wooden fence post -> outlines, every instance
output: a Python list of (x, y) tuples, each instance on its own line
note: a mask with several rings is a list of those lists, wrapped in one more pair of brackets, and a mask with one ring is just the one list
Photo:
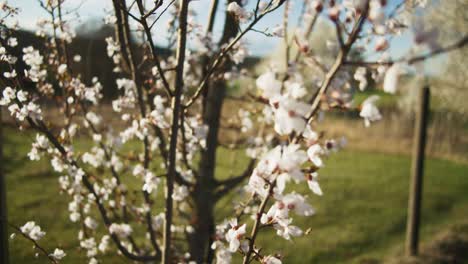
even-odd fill
[(2, 110), (0, 106), (0, 263), (8, 264), (9, 262), (8, 246), (7, 213), (6, 190), (5, 179), (5, 175), (3, 169), (3, 164), (5, 164), (3, 160), (3, 131), (2, 114)]
[(428, 85), (420, 89), (418, 105), (416, 116), (416, 121), (414, 133), (413, 149), (412, 158), (411, 177), (409, 193), (409, 198), (406, 235), (406, 254), (409, 256), (416, 256), (418, 252), (420, 221), (421, 205), (423, 178), (424, 160), (429, 109), (429, 103), (430, 91)]

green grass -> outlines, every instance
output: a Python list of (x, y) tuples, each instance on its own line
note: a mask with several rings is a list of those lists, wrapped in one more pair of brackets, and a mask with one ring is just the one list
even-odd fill
[(362, 104), (362, 102), (372, 95), (376, 95), (380, 97), (376, 104), (380, 107), (385, 108), (391, 108), (396, 106), (398, 99), (398, 95), (395, 95), (387, 93), (381, 90), (371, 89), (367, 89), (367, 90), (360, 92), (362, 91), (357, 91), (353, 96), (353, 101), (356, 106)]
[[(320, 181), (325, 195), (321, 197), (315, 196), (304, 186), (297, 186), (299, 190), (309, 194), (310, 202), (316, 208), (317, 214), (310, 218), (296, 217), (296, 224), (304, 229), (311, 228), (310, 234), (290, 242), (281, 239), (272, 232), (262, 232), (257, 243), (265, 249), (265, 253), (282, 252), (285, 258), (284, 263), (358, 263), (367, 259), (380, 259), (390, 254), (400, 254), (404, 238), (410, 159), (406, 156), (345, 150), (331, 156), (326, 162), (326, 167), (320, 171)], [(58, 195), (57, 175), (51, 173), (47, 160), (32, 163), (27, 160), (26, 154), (29, 150), (30, 139), (9, 129), (6, 131), (7, 141), (5, 146), (7, 179), (7, 192), (10, 222), (21, 225), (30, 220), (34, 220), (48, 232), (40, 243), (50, 249), (59, 246), (65, 249), (68, 255), (62, 263), (86, 263), (85, 253), (79, 250), (76, 236), (78, 227), (68, 220), (67, 205), (69, 198), (65, 195)], [(422, 222), (422, 231), (423, 239), (429, 237), (441, 228), (468, 217), (468, 180), (467, 176), (468, 166), (444, 160), (428, 159), (426, 165), (426, 172), (424, 186)], [(28, 242), (17, 236), (10, 245), (12, 263), (47, 263), (43, 258), (34, 259), (34, 251)], [(219, 167), (217, 172), (225, 175), (230, 174), (231, 166), (235, 161), (239, 167), (245, 163), (244, 159), (231, 157), (229, 151), (221, 151), (219, 158)], [(218, 203), (219, 212), (228, 212), (232, 201), (230, 196)], [(116, 255), (105, 257), (103, 263), (129, 263), (121, 257)]]

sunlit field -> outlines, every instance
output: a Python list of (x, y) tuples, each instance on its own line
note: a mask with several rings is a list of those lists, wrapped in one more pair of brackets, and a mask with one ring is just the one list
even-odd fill
[[(273, 232), (264, 233), (259, 238), (260, 245), (277, 250), (285, 255), (285, 263), (381, 263), (369, 261), (380, 261), (389, 259), (402, 254), (406, 223), (406, 215), (410, 159), (408, 155), (389, 154), (351, 149), (347, 149), (331, 155), (321, 175), (322, 188), (324, 192), (323, 197), (311, 196), (310, 200), (316, 211), (316, 215), (310, 218), (297, 218), (298, 225), (310, 228), (309, 234), (290, 242), (276, 238)], [(68, 220), (67, 206), (68, 201), (57, 194), (58, 188), (58, 175), (52, 172), (47, 161), (42, 161), (26, 166), (28, 162), (26, 154), (29, 150), (28, 137), (30, 133), (19, 134), (7, 128), (5, 149), (7, 161), (6, 165), (9, 208), (9, 220), (14, 223), (22, 223), (32, 218), (48, 232), (43, 246), (51, 248), (59, 244), (70, 254), (63, 263), (83, 263), (86, 259), (83, 252), (79, 251), (75, 236), (79, 227)], [(468, 179), (466, 174), (468, 165), (447, 160), (431, 158), (427, 161), (424, 185), (422, 224), (422, 239), (429, 243), (437, 233), (444, 231), (452, 225), (466, 220), (468, 216)], [(17, 237), (11, 241), (12, 263), (45, 263), (43, 257), (34, 258), (34, 251), (29, 243)], [(230, 151), (222, 150), (219, 154), (220, 160), (219, 170), (220, 175), (228, 174), (231, 167)], [(232, 202), (232, 196), (224, 199), (218, 206), (219, 218), (230, 213)], [(115, 255), (103, 258), (103, 263), (129, 263), (122, 257)], [(307, 185), (297, 190), (306, 191)], [(245, 160), (237, 161), (241, 167)], [(291, 248), (295, 248), (294, 253), (288, 253)]]

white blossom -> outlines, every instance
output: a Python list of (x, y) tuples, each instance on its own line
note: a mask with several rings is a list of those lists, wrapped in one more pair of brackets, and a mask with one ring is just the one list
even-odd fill
[(108, 235), (104, 235), (101, 239), (101, 240), (98, 246), (99, 251), (103, 252), (104, 253), (106, 252), (109, 246), (110, 242), (110, 236)]
[(24, 102), (27, 101), (28, 97), (28, 93), (25, 91), (22, 90), (18, 91), (16, 96), (17, 98), (20, 102)]
[(279, 224), (274, 227), (277, 229), (277, 234), (287, 240), (290, 240), (292, 236), (293, 237), (301, 236), (303, 232), (302, 231), (299, 227), (291, 225), (292, 219), (288, 219), (286, 220), (280, 219)]
[(270, 100), (275, 116), (274, 117), (275, 123), (274, 128), (277, 133), (281, 135), (288, 135), (294, 132), (301, 134), (304, 130), (306, 126), (306, 117), (311, 107), (307, 104), (293, 99), (287, 98), (283, 96), (279, 96)]
[(262, 264), (282, 264), (281, 260), (273, 256), (265, 256), (267, 257), (263, 257), (263, 259), (261, 261)]
[(15, 78), (17, 75), (16, 71), (14, 69), (10, 72), (5, 71), (3, 74), (5, 78), (10, 79)]
[(269, 99), (280, 94), (282, 85), (280, 81), (277, 80), (274, 73), (270, 71), (267, 71), (267, 72), (261, 75), (257, 78), (256, 83), (257, 87), (262, 91), (262, 96), (268, 99)]
[(52, 254), (50, 254), (51, 257), (57, 260), (59, 260), (63, 259), (66, 255), (66, 254), (62, 249), (56, 248)]
[(176, 188), (175, 188), (172, 196), (174, 201), (182, 201), (187, 197), (189, 193), (188, 188), (184, 185), (180, 186), (176, 186)]
[(18, 44), (17, 38), (11, 37), (9, 39), (8, 37), (7, 44), (8, 46), (12, 47), (16, 47)]
[(86, 117), (87, 121), (88, 121), (94, 125), (96, 125), (100, 124), (102, 119), (97, 114), (93, 112), (88, 112), (86, 115)]
[(311, 173), (308, 178), (307, 181), (309, 187), (312, 192), (320, 196), (324, 195), (323, 194), (322, 190), (317, 180), (318, 176), (318, 173), (314, 172), (315, 173)]
[(80, 246), (85, 249), (87, 250), (87, 256), (90, 258), (92, 258), (97, 255), (98, 252), (97, 251), (96, 242), (94, 237), (90, 237), (90, 238), (80, 241)]
[(231, 227), (228, 231), (226, 235), (226, 240), (229, 244), (229, 249), (231, 252), (235, 252), (239, 249), (240, 245), (241, 245), (240, 240), (246, 232), (246, 224), (239, 226), (237, 222), (237, 219), (231, 219), (229, 223)]
[(360, 116), (365, 119), (364, 120), (365, 124), (366, 127), (370, 126), (370, 123), (373, 122), (380, 120), (382, 117), (379, 110), (378, 109), (375, 104), (375, 103), (379, 98), (379, 96), (375, 95), (373, 95), (368, 98), (362, 103), (362, 107), (360, 112)]
[(73, 57), (73, 61), (76, 62), (80, 62), (82, 58), (80, 55), (76, 55)]
[(399, 63), (395, 63), (387, 70), (385, 76), (383, 86), (383, 90), (388, 93), (395, 94), (398, 87), (398, 81), (401, 69), (401, 65)]
[(41, 239), (46, 233), (43, 231), (42, 231), (40, 226), (36, 225), (36, 223), (32, 221), (30, 221), (21, 227), (20, 228), (21, 232), (25, 234), (30, 238), (37, 241)]
[(132, 227), (129, 225), (124, 223), (120, 224), (119, 224), (114, 223), (109, 226), (109, 231), (111, 234), (115, 234), (120, 237), (123, 238), (125, 238), (129, 236), (133, 231)]
[(149, 171), (146, 171), (144, 175), (144, 184), (142, 190), (147, 192), (150, 193), (151, 193), (156, 190), (159, 185), (161, 180), (153, 173)]
[(319, 144), (314, 144), (308, 148), (307, 152), (309, 159), (314, 165), (318, 167), (322, 167), (323, 166), (323, 162), (320, 156), (325, 152)]
[(84, 221), (85, 226), (93, 230), (95, 230), (96, 229), (98, 225), (97, 221), (92, 218), (88, 216), (87, 216)]
[(281, 37), (280, 38), (284, 37), (284, 27), (280, 25), (278, 25), (272, 29), (272, 35), (277, 37)]
[(248, 21), (252, 15), (252, 13), (247, 11), (243, 8), (236, 2), (231, 2), (227, 7), (227, 11), (231, 13), (242, 23), (244, 23)]
[(0, 100), (0, 105), (7, 105), (11, 103), (16, 97), (15, 91), (11, 88), (12, 87), (6, 86), (2, 93), (2, 97)]
[(216, 249), (216, 264), (230, 264), (232, 260), (232, 252), (224, 247), (223, 247)]
[(368, 82), (367, 83), (366, 73), (367, 71), (365, 67), (358, 67), (355, 72), (354, 77), (355, 80), (359, 82), (359, 89), (360, 91), (364, 91), (367, 86)]
[(38, 50), (35, 50), (32, 46), (28, 46), (30, 47), (23, 48), (23, 62), (31, 68), (25, 72), (27, 77), (33, 81), (33, 82), (37, 82), (45, 79), (45, 78), (47, 74), (46, 70), (41, 70), (41, 67), (43, 63), (43, 56), (41, 56)]

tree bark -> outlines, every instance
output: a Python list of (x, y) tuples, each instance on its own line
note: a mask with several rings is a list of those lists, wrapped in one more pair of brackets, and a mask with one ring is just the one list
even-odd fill
[[(192, 223), (194, 226), (194, 232), (190, 238), (190, 251), (192, 259), (198, 263), (211, 263), (213, 258), (213, 253), (211, 246), (215, 233), (215, 221), (214, 216), (216, 179), (215, 178), (216, 155), (218, 144), (218, 136), (219, 132), (222, 108), (226, 93), (226, 83), (223, 79), (210, 83), (206, 97), (203, 114), (203, 121), (208, 127), (207, 144), (206, 149), (202, 152), (201, 159), (199, 163), (199, 177), (192, 193), (192, 199), (194, 200), (195, 206), (192, 216)], [(226, 13), (223, 35), (220, 42), (220, 46), (228, 42), (231, 38), (235, 37), (238, 31), (237, 22), (230, 14)], [(221, 73), (230, 69), (231, 63), (227, 58), (219, 69)]]
[(3, 131), (2, 114), (2, 110), (0, 106), (0, 262), (7, 264), (9, 263), (8, 245), (7, 222), (7, 213), (6, 190), (6, 182), (5, 175), (3, 172), (3, 164), (6, 164), (3, 160)]

